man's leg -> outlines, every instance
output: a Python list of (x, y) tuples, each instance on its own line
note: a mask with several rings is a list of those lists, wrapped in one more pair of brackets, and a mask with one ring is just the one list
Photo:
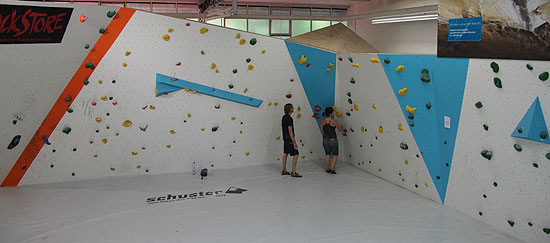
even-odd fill
[(286, 153), (283, 155), (282, 164), (282, 170), (283, 172), (286, 171), (286, 163), (287, 161), (288, 153)]
[(296, 171), (296, 167), (298, 159), (299, 154), (297, 154), (293, 156), (292, 167), (292, 173), (294, 174)]

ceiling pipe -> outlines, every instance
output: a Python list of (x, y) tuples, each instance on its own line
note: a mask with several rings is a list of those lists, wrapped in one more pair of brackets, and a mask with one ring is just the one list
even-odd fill
[(238, 5), (237, 4), (237, 0), (232, 0), (232, 15), (237, 15), (237, 9)]

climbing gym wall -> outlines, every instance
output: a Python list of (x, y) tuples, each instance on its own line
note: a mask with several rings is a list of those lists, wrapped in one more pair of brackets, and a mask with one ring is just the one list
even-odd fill
[(529, 242), (550, 242), (550, 140), (548, 136), (548, 121), (550, 121), (550, 84), (548, 80), (550, 62), (533, 61), (472, 59), (470, 63), (454, 157), (446, 200), (445, 204), (475, 218), (497, 227), (502, 230)]
[[(20, 185), (95, 178), (116, 175), (160, 174), (192, 171), (194, 162), (196, 170), (239, 167), (270, 163), (279, 163), (282, 156), (281, 121), (284, 103), (293, 103), (295, 108), (294, 119), (301, 161), (318, 159), (322, 157), (321, 135), (306, 95), (283, 40), (138, 11), (131, 13), (122, 10), (115, 16), (130, 19), (100, 62), (84, 60), (83, 64), (94, 70), (90, 77), (78, 81), (82, 86), (81, 92), (66, 103), (71, 105), (48, 139), (50, 145), (43, 146), (28, 171), (21, 180)], [(112, 34), (108, 26), (105, 35)], [(59, 97), (64, 100), (69, 97)]]
[[(3, 147), (0, 151), (0, 178), (4, 180), (12, 168), (17, 164), (18, 172), (26, 170), (24, 163), (16, 163), (21, 156), (27, 145), (62, 92), (101, 35), (98, 30), (107, 26), (112, 19), (105, 15), (110, 11), (118, 11), (117, 7), (98, 7), (92, 8), (81, 5), (31, 3), (35, 6), (61, 7), (73, 9), (61, 43), (41, 44), (0, 44), (0, 55), (2, 56), (0, 68), (2, 88), (0, 92), (1, 114), (2, 112), (0, 135), (3, 139)], [(29, 2), (2, 2), (1, 7), (7, 5), (29, 5)], [(80, 14), (89, 17), (84, 23), (80, 22)], [(38, 136), (38, 142), (43, 142), (42, 138)]]

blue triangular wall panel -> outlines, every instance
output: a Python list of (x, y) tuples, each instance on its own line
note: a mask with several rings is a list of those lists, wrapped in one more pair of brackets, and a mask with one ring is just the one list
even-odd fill
[[(444, 202), (454, 150), (461, 109), (468, 69), (469, 59), (443, 58), (438, 58), (434, 55), (384, 55), (380, 54), (379, 58), (396, 96), (405, 117), (410, 124), (414, 124), (410, 127), (416, 142), (421, 152), (427, 168), (440, 196), (442, 203)], [(430, 81), (426, 82), (421, 81), (421, 73), (423, 69), (427, 69)], [(450, 128), (444, 128), (444, 117), (450, 117)], [(412, 114), (405, 109), (407, 105), (412, 108), (416, 108), (416, 113)], [(398, 90), (405, 88), (409, 89), (405, 95), (399, 95)], [(400, 65), (404, 65), (404, 70), (397, 73), (396, 68)], [(389, 64), (383, 62), (386, 58), (390, 60)], [(427, 108), (427, 102), (432, 108)]]
[(519, 138), (527, 139), (548, 144), (550, 144), (550, 138), (543, 139), (540, 137), (542, 131), (548, 134), (548, 130), (545, 121), (540, 102), (538, 96), (532, 104), (518, 125), (514, 131), (511, 136)]

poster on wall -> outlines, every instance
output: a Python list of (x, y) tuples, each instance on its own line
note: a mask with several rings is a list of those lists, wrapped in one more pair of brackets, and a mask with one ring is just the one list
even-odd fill
[(69, 8), (44, 7), (17, 5), (0, 5), (0, 44), (21, 44), (44, 43), (61, 43), (72, 13), (73, 9)]
[(550, 0), (439, 0), (438, 45), (437, 57), (484, 58), (531, 60), (550, 60)]

